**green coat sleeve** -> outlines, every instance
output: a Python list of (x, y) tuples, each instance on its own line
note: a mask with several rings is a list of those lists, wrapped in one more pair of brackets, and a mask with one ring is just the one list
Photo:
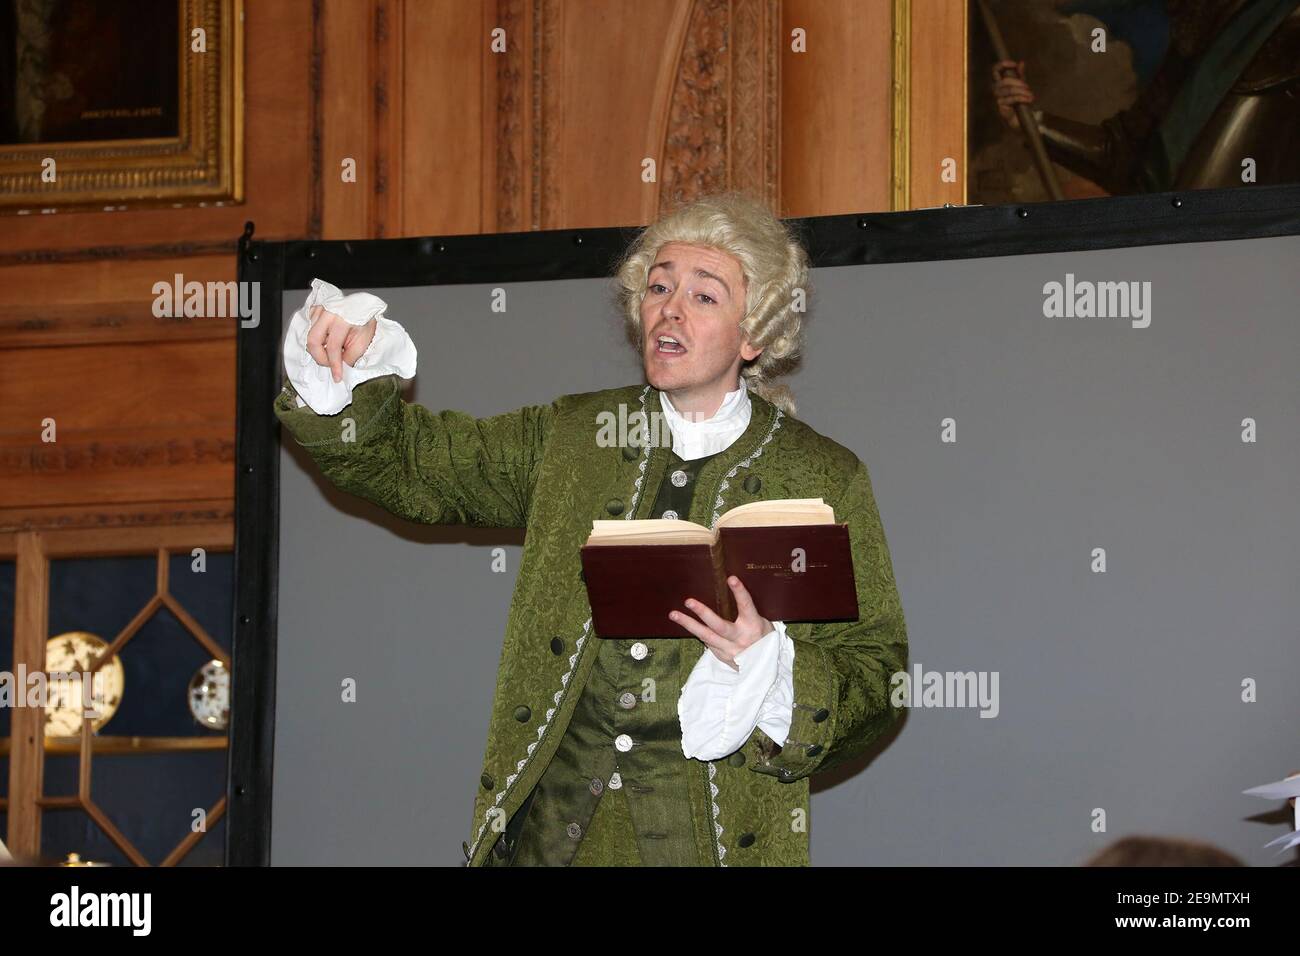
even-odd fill
[(863, 753), (893, 722), (901, 711), (890, 705), (891, 675), (907, 668), (907, 635), (890, 557), (865, 464), (860, 462), (835, 507), (836, 521), (848, 524), (857, 585), (859, 620), (852, 622), (831, 622), (807, 626), (807, 638), (790, 634), (795, 644), (793, 717), (787, 740), (782, 748), (757, 727), (745, 745), (749, 769), (789, 782), (835, 767)]
[(539, 467), (554, 415), (554, 405), (535, 405), (480, 420), (456, 410), (434, 412), (401, 399), (398, 377), (392, 374), (365, 382), (353, 389), (352, 403), (333, 416), (318, 415), (308, 407), (297, 408), (295, 389), (286, 383), (273, 408), (284, 429), (306, 450), (323, 473), (336, 487), (375, 503), (396, 515), (422, 523), (521, 528), (526, 526)]

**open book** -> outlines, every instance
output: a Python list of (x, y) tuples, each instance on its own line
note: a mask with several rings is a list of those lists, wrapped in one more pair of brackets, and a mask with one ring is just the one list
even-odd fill
[(759, 613), (769, 620), (796, 621), (857, 620), (859, 612), (847, 524), (835, 524), (833, 509), (820, 498), (759, 501), (738, 506), (720, 516), (713, 530), (691, 522), (673, 519), (597, 520), (580, 552), (595, 632), (601, 637), (694, 637), (688, 630), (667, 618), (670, 610), (692, 613), (683, 605), (687, 596), (700, 600), (729, 622), (738, 616), (727, 577), (735, 574), (749, 593)]

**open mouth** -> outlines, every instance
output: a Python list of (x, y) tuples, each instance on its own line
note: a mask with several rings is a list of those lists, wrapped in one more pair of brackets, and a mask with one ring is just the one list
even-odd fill
[(661, 335), (657, 337), (655, 351), (661, 354), (684, 354), (687, 350), (680, 342), (673, 337), (668, 335)]

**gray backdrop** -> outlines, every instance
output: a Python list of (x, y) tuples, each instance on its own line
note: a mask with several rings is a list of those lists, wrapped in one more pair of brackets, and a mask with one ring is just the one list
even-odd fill
[[(1288, 829), (1280, 807), (1239, 793), (1300, 768), (1300, 655), (1297, 651), (1300, 421), (1300, 237), (815, 270), (806, 360), (792, 382), (804, 421), (855, 450), (869, 466), (906, 614), (912, 658), (927, 670), (998, 672), (999, 715), (989, 720), (974, 709), (910, 709), (897, 736), (849, 772), (814, 779), (811, 834), (813, 864), (1076, 864), (1123, 834), (1144, 833), (1201, 837), (1262, 866), (1285, 860), (1260, 847)], [(290, 439), (282, 452), (280, 600), (272, 852), (275, 864), (460, 864), (470, 819), (522, 532), (412, 526), (327, 486)], [(604, 279), (507, 284), (508, 313), (489, 311), (490, 285), (375, 289), (421, 351), (410, 400), (485, 416), (572, 392), (641, 382), (640, 366), (621, 333)], [(1069, 274), (1079, 280), (1151, 282), (1152, 325), (1136, 330), (1127, 319), (1044, 318), (1043, 284)], [(357, 678), (359, 701), (339, 703), (342, 678)], [(509, 573), (491, 573), (492, 548), (506, 546)], [(1241, 442), (1241, 420), (1258, 421), (1258, 443)], [(955, 418), (957, 443), (941, 443), (941, 421)], [(1096, 547), (1106, 549), (1107, 573), (1089, 570)], [(1241, 701), (1244, 679), (1257, 680), (1258, 702)], [(1093, 808), (1106, 810), (1107, 833), (1092, 832)], [(306, 290), (285, 294), (286, 323)]]

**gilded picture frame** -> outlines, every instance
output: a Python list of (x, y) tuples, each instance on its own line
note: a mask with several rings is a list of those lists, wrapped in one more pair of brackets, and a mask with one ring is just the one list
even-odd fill
[[(243, 0), (154, 0), (157, 9), (145, 10), (150, 4), (104, 4), (91, 0), (9, 0), (4, 11), (17, 32), (14, 51), (0, 63), (0, 112), (11, 114), (0, 139), (0, 213), (17, 214), (83, 209), (238, 203), (244, 199)], [(173, 28), (175, 51), (166, 49)]]

